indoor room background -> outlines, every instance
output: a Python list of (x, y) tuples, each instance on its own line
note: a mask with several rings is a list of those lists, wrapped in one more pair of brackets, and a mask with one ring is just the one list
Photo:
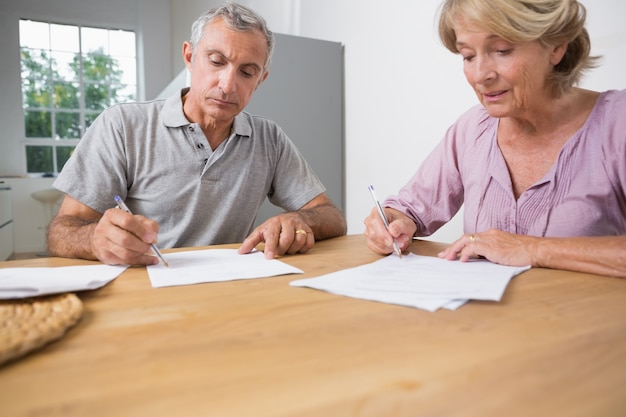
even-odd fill
[[(466, 109), (477, 101), (463, 77), (461, 58), (447, 51), (437, 39), (435, 17), (440, 0), (413, 1), (409, 0), (240, 0), (265, 16), (271, 29), (278, 33), (342, 43), (344, 56), (344, 168), (344, 208), (348, 223), (348, 234), (358, 234), (364, 231), (363, 221), (373, 207), (367, 186), (373, 184), (380, 199), (394, 193), (407, 181), (424, 158), (442, 137), (446, 129)], [(203, 11), (222, 2), (213, 0), (28, 0), (13, 2), (3, 0), (0, 5), (0, 140), (0, 180), (11, 187), (13, 219), (13, 252), (31, 252), (44, 250), (45, 215), (41, 205), (30, 196), (32, 192), (49, 187), (54, 179), (28, 176), (23, 155), (24, 126), (20, 82), (19, 19), (49, 20), (55, 23), (79, 24), (134, 30), (137, 36), (139, 99), (154, 99), (183, 69), (180, 46), (188, 37), (191, 23)], [(583, 87), (599, 90), (626, 88), (626, 32), (623, 21), (626, 16), (626, 5), (620, 0), (586, 0), (588, 27), (592, 41), (592, 54), (603, 56), (602, 64), (582, 81)], [(430, 238), (449, 243), (462, 233), (462, 224), (458, 216)]]

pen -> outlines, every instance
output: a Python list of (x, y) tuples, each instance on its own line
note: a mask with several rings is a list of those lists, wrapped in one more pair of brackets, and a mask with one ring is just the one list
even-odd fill
[[(114, 198), (116, 203), (118, 207), (127, 212), (131, 214), (133, 213), (130, 210), (125, 204), (121, 198), (117, 195)], [(163, 263), (166, 267), (169, 267), (169, 265), (155, 244), (152, 243), (151, 246), (153, 250), (158, 257)]]
[[(380, 216), (387, 230), (389, 231), (389, 223), (381, 205), (376, 196), (372, 185), (370, 185), (369, 190), (371, 194)], [(394, 238), (393, 245), (396, 254), (402, 259), (402, 253), (397, 243)]]

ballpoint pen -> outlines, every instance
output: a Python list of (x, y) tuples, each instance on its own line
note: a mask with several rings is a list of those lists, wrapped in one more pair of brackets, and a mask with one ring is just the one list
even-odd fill
[[(125, 205), (124, 201), (117, 195), (114, 198), (116, 203), (118, 207), (127, 212), (131, 214), (133, 214), (132, 213), (129, 208)], [(151, 247), (155, 253), (162, 262), (166, 267), (169, 267), (169, 265), (157, 247), (154, 243), (151, 243)]]
[[(371, 194), (380, 216), (387, 230), (389, 231), (389, 224), (388, 220), (378, 199), (377, 198), (372, 185), (368, 187)], [(402, 259), (402, 253), (397, 243), (394, 238), (393, 244), (394, 250), (397, 255)]]

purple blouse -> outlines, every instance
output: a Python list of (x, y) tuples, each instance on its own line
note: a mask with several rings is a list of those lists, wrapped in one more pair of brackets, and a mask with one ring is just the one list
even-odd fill
[(461, 116), (448, 130), (443, 140), (433, 151), (406, 185), (401, 188), (398, 195), (390, 197), (384, 202), (385, 206), (399, 210), (414, 220), (418, 228), (415, 236), (429, 236), (453, 217), (464, 203), (464, 233), (472, 233), (494, 228), (517, 234), (558, 237), (626, 235), (626, 90), (602, 92), (586, 122), (564, 145), (555, 163), (544, 177), (533, 185), (516, 200), (507, 166), (496, 141), (498, 119), (490, 117), (482, 106), (477, 105)]

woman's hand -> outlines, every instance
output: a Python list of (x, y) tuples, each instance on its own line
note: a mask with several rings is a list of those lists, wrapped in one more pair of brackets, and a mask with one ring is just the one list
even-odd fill
[(367, 245), (370, 250), (380, 254), (390, 254), (394, 250), (393, 246), (394, 240), (399, 246), (401, 251), (405, 251), (410, 244), (417, 228), (414, 222), (408, 217), (402, 213), (396, 210), (388, 208), (383, 209), (389, 223), (389, 231), (385, 226), (376, 207), (374, 207), (369, 215), (364, 222), (366, 227), (364, 233), (367, 240)]
[(458, 259), (463, 262), (467, 261), (473, 257), (483, 257), (492, 262), (504, 265), (515, 266), (527, 266), (525, 265), (537, 266), (535, 260), (535, 256), (533, 252), (535, 245), (540, 238), (529, 236), (509, 233), (495, 229), (491, 229), (485, 232), (470, 234), (464, 234), (443, 251), (437, 255), (441, 258), (451, 260)]

